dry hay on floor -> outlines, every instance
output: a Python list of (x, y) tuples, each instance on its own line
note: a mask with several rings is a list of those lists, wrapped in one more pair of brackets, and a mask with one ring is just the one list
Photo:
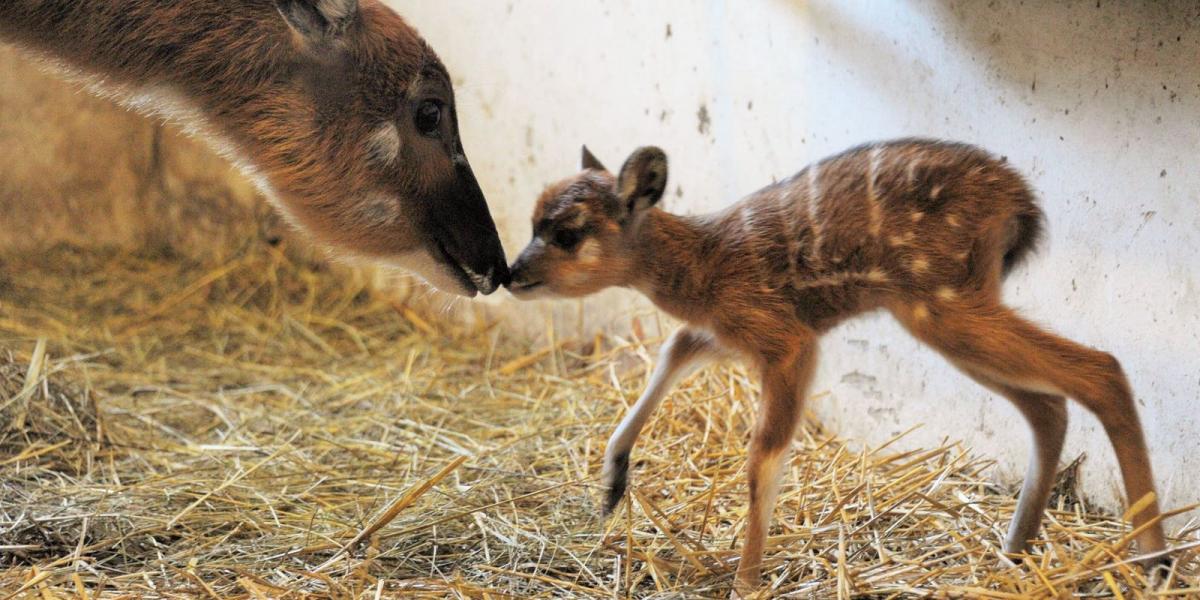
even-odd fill
[[(755, 385), (738, 367), (711, 369), (687, 381), (665, 404), (635, 452), (631, 495), (609, 522), (599, 520), (596, 482), (604, 439), (644, 383), (651, 350), (636, 340), (601, 338), (532, 345), (480, 315), (470, 327), (370, 290), (362, 276), (292, 263), (282, 253), (261, 249), (213, 266), (62, 249), (39, 256), (7, 257), (0, 275), (0, 428), (0, 596), (117, 598), (632, 597), (722, 597), (728, 593), (746, 506), (742, 469)], [(888, 447), (859, 450), (811, 425), (805, 429), (780, 496), (765, 582), (774, 594), (805, 598), (952, 596), (1001, 598), (1143, 596), (1148, 584), (1141, 570), (1123, 561), (1129, 530), (1119, 518), (1089, 511), (1067, 491), (1059, 495), (1035, 554), (1010, 564), (997, 549), (1014, 506), (1013, 493), (988, 484), (988, 465), (957, 443), (901, 454)], [(1196, 551), (1189, 551), (1161, 588), (1178, 597), (1198, 594)], [(1194, 514), (1180, 535), (1195, 540)]]

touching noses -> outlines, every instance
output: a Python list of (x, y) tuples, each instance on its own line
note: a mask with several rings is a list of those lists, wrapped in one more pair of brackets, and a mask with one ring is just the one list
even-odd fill
[(533, 254), (535, 251), (531, 242), (530, 246), (526, 247), (512, 264), (509, 268), (509, 280), (505, 285), (510, 288), (520, 288), (531, 282), (529, 277), (530, 273), (530, 266), (533, 261)]
[(519, 284), (524, 281), (525, 272), (524, 272), (528, 262), (524, 252), (509, 266), (510, 281), (505, 285), (510, 286), (514, 284)]

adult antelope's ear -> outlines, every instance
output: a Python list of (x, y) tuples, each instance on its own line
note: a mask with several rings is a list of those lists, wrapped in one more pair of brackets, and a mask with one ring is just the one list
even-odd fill
[(318, 43), (328, 41), (342, 35), (359, 14), (359, 0), (274, 0), (277, 9), (291, 28), (311, 43)]
[(585, 144), (582, 148), (582, 153), (581, 166), (583, 170), (592, 169), (602, 171), (607, 171), (606, 167), (590, 152), (590, 151)]
[(663, 151), (656, 147), (643, 147), (634, 151), (622, 166), (617, 183), (617, 195), (629, 214), (634, 214), (656, 204), (662, 197), (666, 189), (668, 169), (667, 157)]

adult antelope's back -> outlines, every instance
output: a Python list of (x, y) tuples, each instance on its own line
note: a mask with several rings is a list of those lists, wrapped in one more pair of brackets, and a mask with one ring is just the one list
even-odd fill
[(757, 587), (763, 549), (778, 481), (816, 362), (818, 337), (842, 320), (872, 309), (887, 309), (913, 334), (978, 382), (1011, 400), (1031, 425), (1035, 450), (1003, 549), (1022, 552), (1038, 531), (1041, 512), (1049, 497), (1066, 430), (1065, 397), (1073, 397), (1098, 416), (1116, 452), (1130, 503), (1146, 498), (1148, 503), (1133, 519), (1141, 552), (1154, 553), (1165, 548), (1148, 455), (1132, 394), (1119, 364), (1112, 356), (1048, 333), (1020, 317), (1000, 301), (1001, 277), (1035, 247), (1043, 215), (1023, 179), (1004, 162), (972, 146), (924, 140), (902, 140), (859, 147), (811, 165), (793, 177), (757, 191), (718, 215), (677, 217), (655, 208), (667, 184), (667, 158), (657, 147), (636, 150), (615, 178), (584, 149), (584, 172), (549, 187), (536, 204), (533, 239), (512, 266), (511, 291), (524, 298), (544, 293), (578, 297), (612, 285), (633, 287), (648, 296), (658, 307), (687, 323), (665, 345), (649, 386), (612, 436), (605, 454), (606, 510), (611, 510), (625, 493), (630, 451), (641, 429), (674, 382), (704, 362), (732, 351), (751, 359), (762, 371), (763, 398), (749, 453), (750, 509), (738, 579), (741, 588)]
[(0, 39), (14, 43), (97, 91), (142, 111), (164, 115), (207, 140), (241, 166), (292, 223), (340, 252), (367, 257), (415, 271), (440, 288), (461, 294), (488, 293), (507, 280), (507, 266), (495, 226), (460, 142), (451, 81), (437, 56), (410, 26), (376, 0), (305, 0), (5, 0), (0, 3)]

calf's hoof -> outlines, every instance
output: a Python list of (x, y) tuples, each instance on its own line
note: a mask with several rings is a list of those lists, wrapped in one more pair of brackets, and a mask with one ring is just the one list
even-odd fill
[(611, 460), (606, 457), (604, 471), (602, 477), (606, 490), (602, 512), (605, 517), (611, 514), (625, 494), (628, 483), (629, 451), (615, 455)]

